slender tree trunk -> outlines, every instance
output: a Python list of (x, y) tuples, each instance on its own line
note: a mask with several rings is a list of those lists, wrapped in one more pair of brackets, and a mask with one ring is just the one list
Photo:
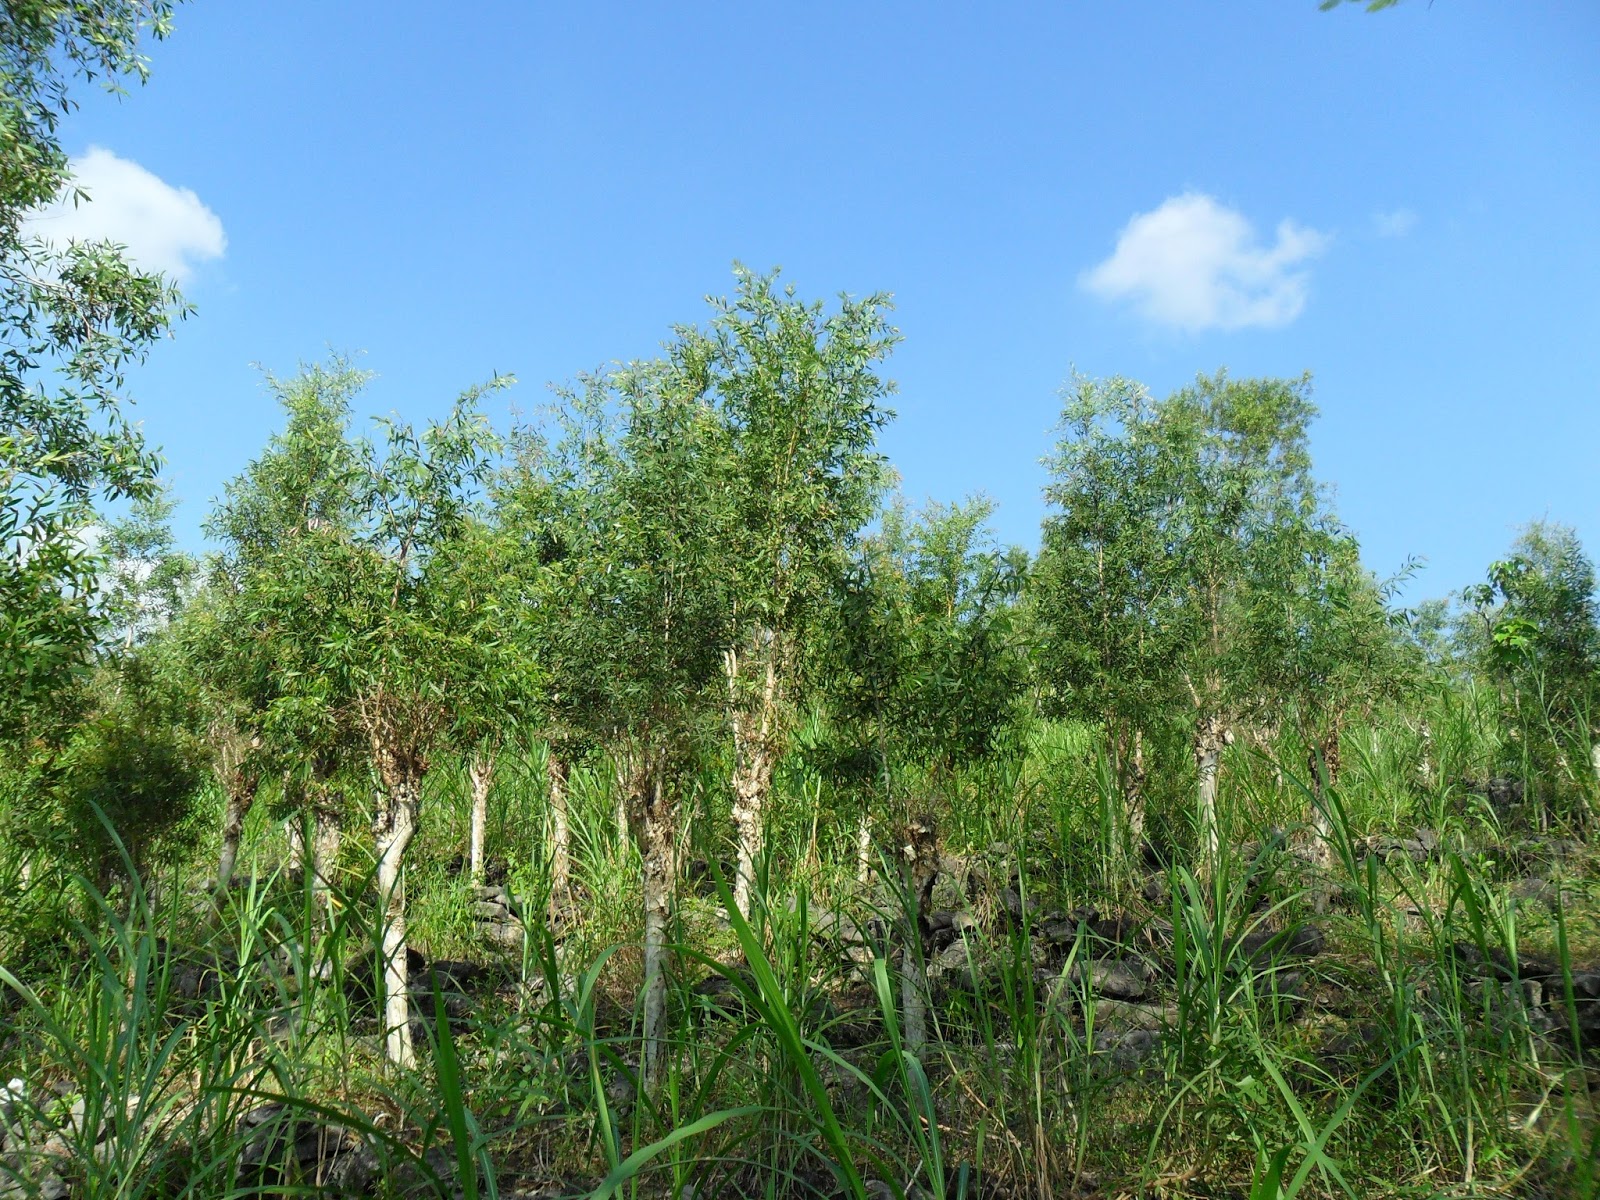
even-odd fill
[(224, 734), (218, 738), (218, 748), (215, 760), (215, 771), (224, 793), (224, 803), (216, 894), (219, 905), (226, 894), (236, 867), (244, 823), (254, 804), (260, 783), (260, 770), (251, 762), (251, 753), (260, 746), (256, 740), (247, 742), (238, 734)]
[(763, 684), (754, 720), (746, 710), (740, 687), (740, 660), (735, 650), (725, 652), (725, 668), (729, 691), (730, 715), (734, 746), (732, 817), (739, 847), (734, 893), (735, 904), (742, 916), (749, 917), (757, 864), (764, 844), (764, 812), (771, 789), (776, 753), (773, 742), (778, 694), (776, 647), (770, 634), (764, 643), (766, 647)]
[[(1434, 774), (1433, 761), (1433, 742), (1430, 724), (1425, 720), (1420, 723), (1421, 750), (1418, 772), (1420, 781), (1424, 788), (1431, 788)], [(1597, 771), (1600, 771), (1600, 763), (1597, 763)]]
[(382, 918), (381, 953), (384, 981), (385, 1050), (389, 1063), (406, 1070), (415, 1063), (411, 1032), (403, 867), (405, 853), (416, 831), (422, 771), (416, 757), (374, 738), (374, 754), (382, 787), (376, 798), (373, 821), (374, 842), (377, 853), (377, 880)]
[(1142, 730), (1134, 729), (1131, 739), (1132, 748), (1124, 785), (1125, 808), (1128, 828), (1128, 853), (1130, 862), (1138, 863), (1142, 857), (1145, 831), (1145, 794), (1146, 772), (1144, 757), (1144, 742)]
[(325, 912), (330, 908), (333, 874), (336, 869), (342, 843), (342, 820), (338, 797), (320, 789), (313, 812), (314, 826), (310, 860), (312, 879), (312, 894), (315, 904)]
[(468, 769), (471, 803), (469, 843), (469, 874), (474, 885), (482, 882), (485, 870), (485, 842), (488, 808), (488, 799), (495, 768), (494, 751), (485, 749), (477, 752), (472, 756)]
[(571, 839), (567, 796), (569, 769), (565, 759), (552, 747), (546, 758), (546, 768), (551, 820), (552, 861), (551, 896), (552, 904), (566, 902), (570, 897), (570, 880), (571, 876), (570, 843)]
[(749, 917), (756, 880), (757, 866), (763, 849), (764, 835), (764, 811), (771, 788), (773, 766), (771, 755), (758, 751), (750, 754), (735, 770), (733, 783), (734, 787), (733, 816), (738, 839), (738, 858), (734, 892), (735, 903), (742, 916)]
[(217, 880), (217, 895), (219, 899), (226, 894), (236, 867), (243, 826), (255, 800), (256, 779), (241, 779), (224, 782), (225, 792), (221, 847)]
[(1340, 766), (1339, 731), (1336, 726), (1325, 733), (1319, 744), (1309, 752), (1307, 765), (1313, 801), (1312, 811), (1313, 842), (1311, 848), (1312, 863), (1325, 870), (1332, 865), (1332, 827), (1328, 809), (1328, 792), (1336, 783)]
[(906, 940), (903, 948), (901, 966), (901, 1001), (904, 1045), (914, 1054), (919, 1054), (926, 1045), (926, 977), (923, 960), (924, 936), (926, 931), (927, 911), (937, 873), (939, 852), (937, 831), (931, 818), (923, 815), (908, 822), (903, 853), (908, 906), (906, 917)]
[(306, 814), (300, 806), (296, 804), (295, 809), (283, 822), (288, 852), (287, 868), (291, 875), (303, 875), (308, 858), (304, 826)]
[(633, 756), (629, 750), (617, 751), (614, 759), (615, 795), (614, 813), (619, 847), (625, 849), (631, 836), (630, 817), (631, 791), (635, 786)]
[(649, 1092), (658, 1080), (664, 1043), (661, 1036), (665, 1013), (668, 958), (668, 930), (675, 877), (676, 808), (666, 790), (661, 764), (647, 757), (631, 776), (628, 798), (640, 848), (643, 871), (644, 976), (642, 1001), (644, 1050), (641, 1065), (642, 1087)]
[(1225, 733), (1221, 720), (1212, 715), (1204, 715), (1197, 720), (1194, 742), (1194, 753), (1197, 766), (1198, 782), (1197, 794), (1198, 806), (1199, 846), (1203, 865), (1208, 873), (1214, 869), (1219, 859), (1220, 844), (1216, 805), (1221, 751), (1224, 744)]
[(857, 835), (857, 881), (860, 886), (865, 887), (870, 877), (872, 839), (870, 807), (864, 807), (859, 823)]

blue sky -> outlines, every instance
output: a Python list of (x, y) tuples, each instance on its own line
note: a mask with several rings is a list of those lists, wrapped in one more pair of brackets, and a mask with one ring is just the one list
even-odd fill
[(1414, 554), (1429, 560), (1411, 596), (1438, 595), (1478, 579), (1526, 521), (1545, 516), (1576, 525), (1592, 554), (1600, 551), (1600, 6), (1591, 1), (1409, 0), (1382, 14), (1318, 11), (1315, 0), (1049, 5), (812, 4), (552, 5), (490, 0), (455, 9), (406, 1), (199, 0), (180, 9), (174, 38), (152, 48), (152, 83), (120, 103), (91, 94), (63, 132), (96, 199), (88, 213), (54, 218), (58, 231), (113, 230), (147, 262), (179, 271), (197, 311), (132, 379), (139, 411), (182, 501), (180, 536), (197, 547), (208, 502), (261, 447), (279, 418), (254, 363), (284, 374), (332, 349), (364, 353), (371, 409), (421, 419), (444, 411), (456, 391), (497, 371), (519, 376), (510, 402), (537, 407), (549, 381), (653, 351), (675, 323), (701, 319), (704, 294), (729, 290), (731, 262), (783, 270), (806, 296), (893, 291), (904, 342), (891, 363), (900, 391), (884, 442), (912, 499), (991, 495), (1001, 537), (1034, 547), (1060, 386), (1072, 372), (1136, 377), (1163, 394), (1203, 371), (1315, 375), (1317, 468), (1380, 573)]

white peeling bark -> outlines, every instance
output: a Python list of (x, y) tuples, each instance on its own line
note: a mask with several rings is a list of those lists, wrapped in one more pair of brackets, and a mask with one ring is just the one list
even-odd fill
[(314, 810), (314, 827), (310, 859), (313, 901), (325, 911), (330, 905), (333, 873), (336, 869), (342, 842), (342, 823), (340, 814), (329, 795), (319, 794)]
[(1313, 800), (1312, 811), (1313, 843), (1311, 847), (1311, 857), (1313, 864), (1325, 870), (1332, 865), (1332, 826), (1329, 811), (1329, 790), (1337, 784), (1341, 767), (1340, 732), (1336, 723), (1324, 736), (1319, 746), (1311, 751), (1308, 757), (1308, 766)]
[(551, 894), (552, 902), (565, 902), (570, 896), (571, 863), (570, 850), (571, 837), (567, 795), (569, 767), (553, 747), (546, 757), (546, 773), (549, 795), (551, 824), (552, 862)]
[(864, 887), (870, 880), (870, 861), (872, 844), (871, 837), (871, 824), (870, 809), (864, 809), (859, 823), (857, 837), (857, 883)]
[(304, 872), (308, 856), (303, 824), (306, 814), (297, 807), (295, 811), (285, 818), (283, 825), (287, 846), (288, 855), (287, 868), (291, 875), (299, 875)]
[(1125, 771), (1124, 786), (1124, 805), (1127, 823), (1127, 852), (1129, 861), (1137, 863), (1142, 856), (1146, 823), (1144, 743), (1142, 731), (1135, 729), (1131, 736), (1131, 751)]
[(259, 772), (247, 761), (255, 743), (246, 743), (241, 737), (225, 735), (220, 741), (216, 756), (215, 771), (224, 793), (224, 803), (216, 894), (219, 900), (225, 896), (236, 867), (243, 827), (255, 800), (260, 780)]
[(634, 767), (630, 752), (622, 750), (616, 752), (614, 759), (615, 798), (614, 813), (619, 849), (625, 849), (631, 836), (630, 821), (631, 790), (635, 785), (633, 777)]
[(226, 795), (222, 827), (222, 840), (217, 879), (217, 891), (219, 896), (226, 894), (236, 867), (243, 826), (255, 799), (254, 789), (242, 790), (237, 791), (229, 790)]
[(1204, 716), (1197, 721), (1194, 742), (1194, 751), (1198, 775), (1197, 799), (1198, 806), (1199, 845), (1203, 864), (1209, 874), (1218, 862), (1220, 847), (1216, 805), (1221, 752), (1225, 734), (1221, 721), (1213, 716)]
[(482, 883), (485, 867), (485, 844), (489, 794), (495, 769), (495, 757), (492, 751), (482, 750), (473, 755), (468, 767), (471, 804), (469, 842), (469, 873), (473, 883)]
[(411, 1033), (403, 867), (405, 853), (416, 831), (422, 772), (420, 763), (412, 756), (374, 739), (374, 757), (383, 786), (375, 798), (373, 828), (381, 920), (381, 956), (384, 980), (385, 1054), (391, 1064), (409, 1070), (415, 1062)]
[(668, 932), (675, 872), (676, 809), (666, 791), (659, 765), (635, 771), (629, 791), (629, 805), (638, 837), (643, 870), (644, 977), (642, 1002), (644, 1050), (641, 1065), (642, 1085), (648, 1092), (658, 1081), (664, 1044), (662, 1038), (667, 990)]
[(905, 916), (906, 933), (901, 962), (901, 1003), (904, 1046), (913, 1054), (920, 1054), (927, 1042), (926, 998), (927, 986), (922, 950), (926, 914), (938, 868), (939, 849), (936, 829), (931, 819), (924, 816), (912, 820), (907, 826), (905, 843), (902, 848), (908, 906)]
[(746, 710), (740, 682), (741, 664), (736, 650), (725, 651), (724, 662), (729, 692), (730, 718), (734, 747), (732, 818), (736, 832), (738, 855), (734, 893), (735, 904), (742, 916), (749, 917), (757, 864), (764, 845), (764, 812), (771, 789), (776, 757), (774, 742), (778, 695), (778, 673), (774, 657), (776, 649), (770, 634), (763, 640), (765, 664), (761, 690), (754, 719)]

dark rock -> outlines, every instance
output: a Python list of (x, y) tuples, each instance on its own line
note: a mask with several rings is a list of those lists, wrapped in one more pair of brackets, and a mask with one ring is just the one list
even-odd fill
[(1486, 800), (1493, 809), (1502, 813), (1523, 803), (1525, 792), (1523, 780), (1508, 777), (1495, 777), (1485, 780), (1464, 779), (1460, 783), (1465, 794), (1476, 796)]
[(1317, 1058), (1330, 1074), (1341, 1076), (1354, 1072), (1364, 1072), (1381, 1065), (1388, 1055), (1388, 1035), (1383, 1026), (1373, 1022), (1364, 1022), (1340, 1029), (1324, 1039), (1317, 1052)]
[(1098, 1054), (1107, 1055), (1109, 1067), (1115, 1070), (1130, 1070), (1160, 1050), (1161, 1034), (1157, 1029), (1138, 1028), (1119, 1032), (1108, 1030), (1097, 1031), (1093, 1040), (1093, 1050)]
[(1279, 1020), (1292, 1020), (1304, 1010), (1309, 1001), (1304, 973), (1296, 970), (1276, 970), (1267, 973), (1257, 984), (1257, 997), (1265, 1003)]
[(1385, 834), (1372, 835), (1357, 842), (1357, 850), (1365, 855), (1377, 857), (1385, 860), (1408, 859), (1414, 862), (1423, 863), (1439, 857), (1439, 840), (1433, 831), (1424, 828), (1417, 830), (1414, 836), (1408, 838)]
[(1473, 978), (1491, 978), (1507, 982), (1534, 979), (1545, 981), (1560, 979), (1560, 971), (1556, 964), (1543, 960), (1528, 958), (1514, 960), (1499, 946), (1479, 947), (1475, 942), (1457, 941), (1452, 946), (1453, 955), (1460, 971)]
[(1126, 958), (1085, 963), (1075, 963), (1067, 974), (1073, 984), (1088, 987), (1099, 995), (1117, 1000), (1138, 1001), (1145, 999), (1154, 979), (1154, 971), (1142, 960)]
[(313, 1187), (319, 1195), (356, 1197), (369, 1194), (383, 1167), (377, 1154), (361, 1138), (343, 1126), (297, 1113), (290, 1105), (281, 1102), (260, 1105), (241, 1116), (237, 1129), (243, 1141), (238, 1158), (238, 1195), (275, 1194), (301, 1186)]
[(999, 898), (1002, 909), (1012, 921), (1020, 923), (1026, 919), (1037, 916), (1040, 910), (1038, 902), (1031, 897), (1024, 898), (1019, 888), (1014, 885), (1008, 885), (1001, 893)]
[(1283, 931), (1258, 929), (1246, 934), (1242, 942), (1242, 949), (1256, 967), (1264, 966), (1279, 958), (1310, 958), (1320, 954), (1324, 948), (1326, 939), (1321, 928), (1313, 924), (1302, 924)]
[[(1572, 974), (1573, 1010), (1580, 1047), (1587, 1050), (1600, 1050), (1600, 971), (1583, 971)], [(1558, 980), (1553, 987), (1552, 1002), (1565, 1010), (1565, 983)], [(1564, 1025), (1569, 1021), (1566, 1013), (1558, 1013)]]
[(1100, 999), (1094, 1007), (1094, 1024), (1097, 1032), (1125, 1032), (1135, 1030), (1159, 1031), (1176, 1025), (1178, 1018), (1177, 1009), (1173, 1006), (1136, 1003), (1109, 999)]

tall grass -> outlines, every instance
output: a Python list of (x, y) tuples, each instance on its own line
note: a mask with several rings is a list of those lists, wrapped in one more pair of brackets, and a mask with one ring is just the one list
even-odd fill
[[(1582, 1058), (1577, 968), (1600, 944), (1592, 897), (1556, 886), (1550, 912), (1514, 898), (1504, 864), (1485, 850), (1535, 827), (1526, 814), (1493, 812), (1461, 786), (1505, 762), (1494, 706), (1469, 688), (1430, 700), (1425, 722), (1384, 718), (1350, 731), (1339, 783), (1313, 789), (1292, 734), (1265, 752), (1235, 747), (1224, 765), (1224, 851), (1211, 871), (1194, 871), (1183, 765), (1151, 778), (1151, 833), (1164, 867), (1129, 854), (1120, 797), (1098, 737), (1082, 726), (1038, 726), (1017, 751), (961, 771), (896, 764), (894, 789), (937, 812), (946, 852), (974, 883), (955, 940), (926, 947), (898, 868), (895, 821), (878, 814), (875, 878), (863, 889), (854, 880), (859, 789), (798, 761), (784, 764), (754, 911), (746, 922), (728, 902), (723, 780), (712, 764), (696, 784), (681, 857), (696, 867), (679, 892), (664, 1072), (652, 1093), (638, 1087), (638, 855), (616, 826), (612, 770), (603, 759), (574, 764), (569, 779), (575, 903), (551, 925), (540, 752), (505, 763), (494, 795), (489, 846), (525, 916), (521, 947), (492, 947), (477, 931), (471, 890), (449, 863), (465, 846), (464, 792), (448, 765), (435, 772), (409, 882), (414, 939), (426, 957), (488, 962), (491, 975), (469, 1018), (451, 1018), (439, 985), (417, 1005), (424, 1054), (416, 1075), (384, 1073), (370, 1007), (370, 880), (359, 838), (350, 837), (329, 908), (283, 874), (277, 825), (251, 821), (243, 879), (217, 916), (189, 909), (181, 875), (154, 902), (131, 871), (127, 893), (107, 898), (84, 881), (32, 895), (4, 847), (0, 867), (32, 924), (59, 922), (61, 948), (3, 960), (0, 1077), (25, 1080), (0, 1172), (36, 1193), (57, 1174), (86, 1196), (225, 1196), (263, 1187), (262, 1146), (277, 1156), (273, 1188), (314, 1187), (292, 1155), (304, 1129), (331, 1131), (394, 1191), (492, 1197), (538, 1183), (593, 1196), (1073, 1196), (1087, 1194), (1304, 1196), (1594, 1194), (1600, 1142)], [(1108, 956), (1154, 965), (1145, 1003), (1134, 1007), (1096, 992), (1096, 964)], [(1369, 853), (1368, 834), (1435, 830), (1439, 849), (1424, 861)], [(1332, 866), (1321, 876), (1297, 856), (1315, 804), (1324, 806)], [(1504, 966), (1543, 956), (1553, 964), (1551, 994), (1540, 996)], [(908, 1041), (901, 978), (920, 990), (929, 1036)], [(1081, 904), (1124, 917), (1126, 945), (1105, 945)], [(1310, 920), (1326, 935), (1322, 955), (1294, 958), (1292, 932)]]

